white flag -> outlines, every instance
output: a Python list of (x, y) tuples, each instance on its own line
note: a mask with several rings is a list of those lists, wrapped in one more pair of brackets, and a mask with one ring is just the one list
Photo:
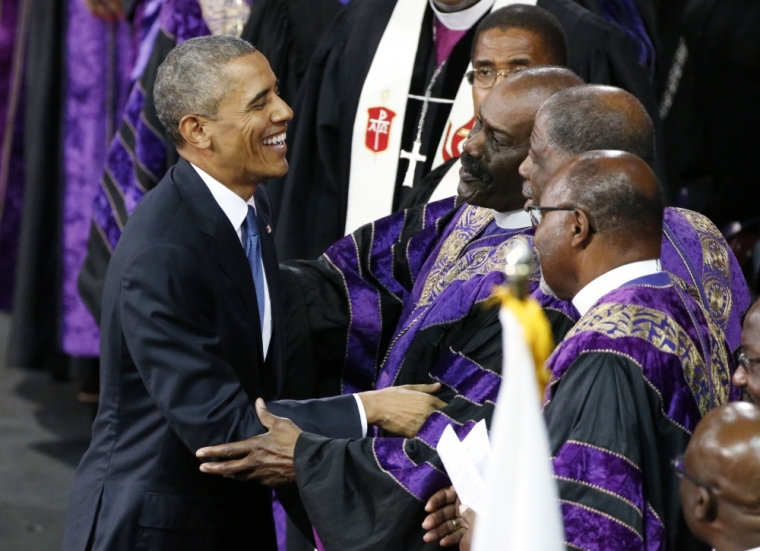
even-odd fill
[(486, 483), (485, 512), (477, 517), (473, 539), (473, 551), (513, 550), (518, 551), (565, 551), (564, 533), (556, 483), (552, 466), (547, 432), (541, 409), (534, 361), (525, 338), (522, 326), (514, 314), (506, 308), (502, 308), (500, 314), (503, 332), (503, 348), (504, 352), (503, 377), (491, 428), (492, 455), (487, 468)]

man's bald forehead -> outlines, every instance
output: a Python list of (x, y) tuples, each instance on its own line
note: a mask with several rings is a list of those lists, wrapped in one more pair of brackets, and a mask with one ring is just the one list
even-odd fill
[(748, 455), (754, 459), (754, 464), (760, 467), (760, 408), (754, 404), (743, 402), (732, 402), (711, 411), (702, 419), (696, 429), (689, 446), (701, 461), (731, 462)]
[(510, 76), (500, 83), (496, 85), (484, 102), (510, 101), (517, 97), (536, 102), (536, 110), (552, 95), (569, 88), (585, 85), (584, 81), (573, 72), (567, 68), (551, 66), (545, 66), (526, 69)]

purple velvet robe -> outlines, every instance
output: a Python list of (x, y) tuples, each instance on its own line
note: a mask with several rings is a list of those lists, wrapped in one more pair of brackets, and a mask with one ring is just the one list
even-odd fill
[(434, 382), (442, 383), (441, 397), (449, 405), (429, 417), (414, 439), (405, 439), (377, 431), (370, 437), (355, 441), (334, 441), (311, 435), (301, 435), (296, 450), (296, 468), (299, 490), (311, 519), (326, 549), (423, 549), (421, 524), (425, 499), (450, 482), (434, 449), (443, 430), (449, 424), (463, 438), (480, 419), (490, 420), (501, 380), (501, 330), (497, 308), (487, 308), (482, 304), (504, 280), (505, 253), (518, 241), (532, 242), (532, 229), (507, 230), (496, 227), (491, 210), (465, 205), (452, 211), (454, 197), (385, 217), (340, 240), (315, 262), (288, 262), (281, 271), (290, 315), (287, 328), (302, 341), (310, 341), (300, 358), (291, 358), (290, 364), (301, 365), (310, 358), (316, 369), (338, 365), (342, 371), (344, 393), (397, 385)]
[(684, 451), (692, 431), (704, 413), (736, 396), (730, 382), (734, 364), (722, 331), (665, 271), (633, 281), (605, 295), (579, 320), (547, 362), (553, 376), (546, 393), (545, 412), (562, 508), (568, 545), (591, 551), (688, 549), (701, 549), (682, 521), (678, 480), (668, 461)]
[(84, 305), (77, 289), (77, 278), (85, 256), (94, 196), (99, 187), (97, 183), (102, 173), (106, 152), (126, 100), (135, 53), (135, 35), (126, 20), (110, 23), (95, 17), (88, 10), (83, 0), (69, 0), (68, 5), (66, 76), (67, 74), (64, 120), (63, 170), (65, 186), (63, 199), (62, 260), (62, 350), (72, 356), (97, 356), (99, 352), (99, 332), (95, 321)]
[(705, 308), (717, 325), (724, 331), (730, 350), (735, 351), (740, 345), (742, 320), (752, 301), (746, 281), (736, 258), (717, 227), (703, 215), (689, 210), (677, 208), (666, 208), (664, 218), (664, 234), (661, 257), (662, 267), (673, 275), (678, 283)]

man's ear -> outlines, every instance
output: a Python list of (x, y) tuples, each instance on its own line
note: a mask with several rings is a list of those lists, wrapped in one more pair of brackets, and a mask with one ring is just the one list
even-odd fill
[(718, 508), (718, 504), (713, 494), (703, 487), (698, 487), (694, 505), (695, 509), (695, 515), (696, 519), (702, 522), (711, 523), (717, 518)]
[(587, 215), (582, 210), (575, 210), (570, 218), (571, 220), (571, 226), (570, 228), (572, 241), (571, 242), (573, 247), (584, 249), (588, 246), (592, 234), (590, 221)]
[(206, 128), (206, 119), (196, 115), (186, 115), (179, 123), (179, 132), (187, 143), (199, 149), (208, 149), (211, 145), (211, 140)]

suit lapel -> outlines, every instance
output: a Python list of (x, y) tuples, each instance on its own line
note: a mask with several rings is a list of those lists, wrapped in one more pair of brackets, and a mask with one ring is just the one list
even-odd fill
[(174, 169), (173, 180), (180, 183), (179, 188), (193, 215), (200, 230), (212, 238), (211, 253), (221, 269), (233, 283), (247, 311), (252, 328), (255, 352), (258, 357), (258, 365), (263, 365), (263, 356), (258, 308), (253, 280), (250, 267), (239, 237), (227, 218), (198, 174), (186, 160), (181, 159)]

